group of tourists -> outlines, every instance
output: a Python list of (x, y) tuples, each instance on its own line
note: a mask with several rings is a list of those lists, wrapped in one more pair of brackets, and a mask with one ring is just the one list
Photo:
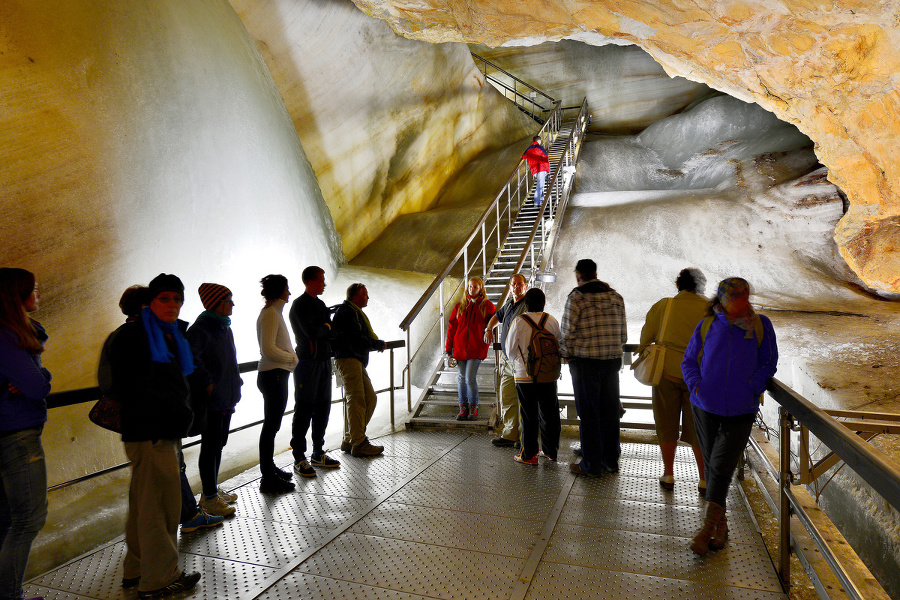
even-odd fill
[[(127, 321), (107, 338), (97, 374), (102, 394), (120, 407), (121, 435), (132, 467), (122, 587), (137, 587), (139, 598), (157, 598), (192, 589), (201, 576), (178, 568), (177, 532), (216, 526), (235, 511), (236, 495), (217, 487), (221, 458), (242, 386), (230, 318), (235, 305), (229, 288), (205, 282), (197, 290), (204, 309), (191, 326), (179, 319), (185, 288), (176, 275), (160, 274), (146, 285), (127, 288), (119, 303)], [(619, 472), (621, 410), (618, 373), (627, 336), (623, 298), (597, 275), (596, 262), (582, 258), (575, 266), (576, 286), (567, 297), (561, 323), (544, 311), (546, 297), (520, 274), (511, 277), (509, 299), (498, 309), (487, 299), (481, 278), (469, 279), (465, 296), (451, 314), (445, 349), (458, 363), (460, 419), (478, 418), (477, 370), (493, 341), (501, 341), (499, 407), (502, 428), (492, 444), (515, 447), (514, 461), (537, 466), (539, 457), (556, 462), (561, 431), (557, 388), (561, 362), (569, 364), (580, 425), (580, 461), (568, 467), (579, 476), (599, 476)], [(704, 522), (690, 544), (698, 555), (723, 546), (727, 538), (725, 500), (739, 457), (747, 442), (767, 380), (775, 373), (778, 355), (772, 323), (749, 304), (750, 285), (741, 278), (723, 279), (711, 301), (702, 296), (706, 278), (696, 269), (684, 269), (676, 278), (677, 295), (658, 301), (648, 312), (638, 351), (656, 343), (667, 347), (663, 376), (653, 388), (653, 406), (664, 469), (659, 481), (664, 490), (674, 489), (674, 457), (679, 439), (692, 447), (700, 476), (699, 491), (707, 501)], [(311, 265), (302, 271), (303, 292), (288, 311), (294, 342), (282, 314), (291, 294), (286, 276), (271, 274), (260, 280), (264, 305), (256, 322), (260, 354), (257, 383), (265, 404), (259, 444), (262, 493), (284, 493), (294, 490), (293, 475), (274, 464), (274, 441), (287, 405), (289, 374), (295, 375), (295, 410), (292, 425), (293, 474), (315, 478), (317, 468), (338, 469), (341, 463), (324, 452), (324, 437), (331, 407), (332, 357), (346, 389), (347, 409), (342, 451), (357, 457), (378, 456), (384, 449), (369, 442), (365, 431), (375, 409), (376, 395), (366, 370), (369, 352), (386, 349), (363, 311), (370, 297), (364, 283), (351, 284), (341, 305), (329, 308), (320, 298), (326, 286), (324, 269)], [(34, 274), (22, 269), (0, 267), (0, 598), (20, 599), (30, 547), (47, 517), (47, 477), (40, 437), (46, 418), (51, 375), (40, 363), (48, 333), (28, 314), (38, 309), (40, 296)], [(198, 505), (185, 476), (181, 439), (201, 435), (198, 463), (203, 491)], [(312, 449), (307, 460), (307, 435), (311, 428)]]
[[(636, 354), (657, 343), (665, 348), (665, 361), (659, 383), (653, 386), (652, 403), (658, 439), (664, 467), (658, 483), (666, 492), (675, 488), (674, 461), (679, 439), (692, 447), (699, 473), (698, 493), (707, 500), (703, 524), (691, 541), (691, 549), (698, 554), (724, 547), (728, 533), (725, 504), (730, 482), (749, 437), (766, 383), (776, 372), (778, 355), (774, 330), (769, 319), (756, 313), (749, 302), (750, 284), (737, 276), (723, 280), (710, 300), (703, 296), (706, 281), (699, 269), (682, 269), (675, 282), (678, 294), (655, 303), (647, 314)], [(560, 361), (569, 364), (580, 431), (580, 447), (574, 450), (581, 460), (568, 466), (578, 476), (601, 476), (619, 472), (621, 408), (618, 377), (627, 335), (623, 298), (597, 275), (596, 262), (582, 258), (575, 266), (576, 286), (567, 296), (561, 324), (544, 312), (545, 297), (539, 289), (527, 289), (527, 280), (520, 273), (511, 277), (509, 298), (487, 323), (482, 337), (485, 347), (496, 339), (501, 343), (499, 405), (502, 428), (492, 445), (520, 449), (512, 458), (519, 463), (537, 465), (540, 457), (556, 462), (561, 428), (556, 382)], [(460, 404), (464, 403), (462, 368), (460, 372)]]

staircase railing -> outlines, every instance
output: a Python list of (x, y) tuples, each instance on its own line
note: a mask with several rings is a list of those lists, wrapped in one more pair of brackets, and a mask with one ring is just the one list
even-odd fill
[[(542, 91), (521, 80), (492, 62), (476, 54), (472, 53), (473, 58), (487, 80), (497, 88), (505, 97), (513, 102), (522, 110), (535, 119), (541, 118), (552, 110), (557, 101)], [(503, 74), (504, 78), (488, 73), (489, 66), (497, 73)], [(539, 95), (548, 106), (544, 106), (536, 100)]]
[[(480, 274), (485, 277), (502, 248), (514, 217), (527, 199), (535, 180), (525, 161), (521, 160), (501, 190), (484, 212), (463, 244), (425, 291), (406, 317), (401, 322), (400, 327), (406, 334), (408, 355), (404, 376), (409, 383), (407, 387), (407, 410), (412, 411), (413, 364), (420, 360), (431, 367), (431, 360), (439, 356), (446, 329), (446, 314), (470, 277)], [(568, 141), (561, 165), (574, 166), (587, 123), (586, 102), (580, 108), (575, 127)], [(563, 171), (559, 165), (547, 182), (545, 195), (548, 199), (555, 193), (567, 199), (575, 169)], [(563, 111), (558, 104), (539, 133), (547, 148), (551, 147), (560, 131)], [(425, 307), (433, 305), (429, 314), (434, 314), (433, 320), (425, 322), (420, 344), (412, 346), (412, 328)], [(451, 275), (457, 279), (454, 287), (447, 293), (445, 282)], [(502, 302), (508, 292), (507, 285), (498, 302)], [(542, 242), (540, 257), (548, 254)], [(427, 347), (433, 350), (426, 356), (421, 356)], [(520, 258), (516, 271), (520, 269), (524, 258)], [(549, 202), (543, 202), (544, 212)], [(535, 229), (529, 239), (534, 240)], [(437, 298), (436, 306), (433, 306), (435, 294)], [(560, 173), (569, 175), (561, 178)]]

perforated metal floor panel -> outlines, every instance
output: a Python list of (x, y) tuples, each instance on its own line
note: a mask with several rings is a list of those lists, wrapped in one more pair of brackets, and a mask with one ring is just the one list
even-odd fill
[[(296, 491), (282, 495), (264, 495), (246, 473), (239, 477), (237, 513), (221, 527), (179, 536), (182, 568), (201, 571), (203, 578), (194, 592), (178, 597), (230, 599), (362, 599), (371, 600), (616, 598), (765, 599), (785, 598), (770, 559), (740, 494), (733, 488), (728, 498), (730, 541), (725, 549), (697, 558), (687, 544), (700, 523), (704, 507), (697, 491), (696, 465), (688, 448), (677, 449), (675, 491), (662, 491), (657, 480), (662, 468), (657, 446), (624, 443), (619, 475), (576, 479), (567, 469), (576, 440), (563, 439), (558, 462), (543, 461), (536, 467), (513, 462), (513, 449), (492, 447), (489, 434), (430, 430), (398, 433), (376, 441), (385, 446), (385, 456), (359, 459), (335, 450), (331, 455), (342, 462), (341, 469), (319, 469), (317, 478), (295, 478)], [(120, 588), (125, 543), (120, 538), (27, 583), (26, 596), (43, 596), (46, 600), (133, 599), (137, 590)], [(290, 454), (284, 454), (277, 461), (290, 468)]]

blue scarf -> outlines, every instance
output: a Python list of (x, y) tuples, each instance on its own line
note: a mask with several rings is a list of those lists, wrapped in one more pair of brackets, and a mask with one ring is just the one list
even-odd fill
[(191, 374), (194, 370), (193, 358), (189, 344), (176, 323), (166, 323), (158, 318), (149, 307), (143, 307), (142, 312), (142, 320), (148, 338), (151, 360), (156, 363), (169, 363), (175, 358), (169, 349), (164, 336), (168, 334), (172, 335), (174, 340), (179, 362), (183, 376)]

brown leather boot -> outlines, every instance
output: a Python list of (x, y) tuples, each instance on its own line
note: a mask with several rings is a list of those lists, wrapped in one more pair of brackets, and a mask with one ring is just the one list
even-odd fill
[(714, 530), (712, 539), (709, 542), (708, 546), (710, 550), (720, 550), (726, 545), (728, 538), (728, 533), (727, 518), (723, 511), (723, 513)]
[(706, 513), (703, 525), (693, 538), (690, 545), (693, 552), (699, 555), (705, 555), (709, 548), (709, 543), (712, 537), (717, 524), (724, 514), (724, 507), (714, 502), (709, 502), (707, 505)]

